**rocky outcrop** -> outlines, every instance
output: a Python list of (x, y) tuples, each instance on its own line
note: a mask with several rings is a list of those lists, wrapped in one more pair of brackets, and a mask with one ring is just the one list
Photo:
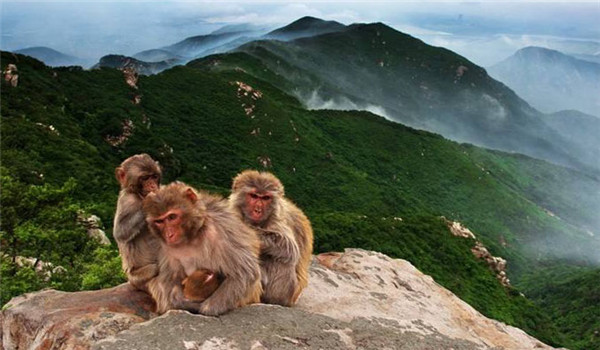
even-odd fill
[(132, 67), (130, 67), (126, 65), (122, 70), (123, 73), (125, 78), (126, 84), (135, 89), (138, 89), (137, 84), (139, 77), (139, 75), (136, 69)]
[(152, 299), (146, 294), (135, 290), (127, 283), (114, 288), (97, 291), (70, 293), (49, 290), (23, 295), (12, 299), (5, 307), (0, 316), (2, 323), (2, 343), (0, 347), (7, 350), (16, 349), (88, 349), (97, 341), (118, 333), (134, 324), (147, 320), (156, 315), (152, 313), (154, 306)]
[(3, 76), (5, 82), (9, 83), (12, 87), (17, 87), (18, 85), (18, 80), (19, 78), (17, 66), (14, 64), (8, 64), (4, 71), (2, 72)]
[[(40, 260), (37, 258), (30, 257), (16, 256), (14, 259), (14, 263), (19, 267), (27, 267), (31, 268), (35, 271), (37, 275), (41, 277), (46, 281), (50, 279), (52, 275), (67, 272), (62, 266), (54, 266), (54, 264)], [(4, 256), (10, 259), (7, 255)]]
[(548, 349), (551, 348), (517, 329), (487, 318), (419, 271), (407, 261), (391, 258), (379, 253), (350, 248), (343, 253), (330, 253), (317, 256), (313, 261), (310, 271), (310, 282), (294, 308), (258, 304), (235, 310), (218, 318), (192, 314), (182, 311), (172, 311), (154, 318), (152, 301), (145, 293), (135, 291), (126, 284), (110, 289), (91, 292), (66, 293), (49, 290), (25, 295), (13, 299), (2, 313), (2, 344), (6, 350), (21, 348), (44, 349), (57, 348), (80, 349), (269, 349)]
[(452, 234), (456, 236), (475, 240), (475, 244), (471, 249), (471, 251), (475, 257), (485, 261), (492, 271), (496, 273), (496, 277), (501, 284), (505, 287), (511, 287), (510, 281), (506, 273), (506, 267), (507, 261), (500, 257), (493, 256), (481, 242), (477, 240), (475, 235), (467, 228), (460, 223), (447, 220), (444, 217), (444, 219)]
[(127, 141), (133, 134), (134, 128), (134, 124), (132, 120), (127, 119), (122, 122), (122, 131), (121, 135), (113, 136), (109, 135), (105, 136), (105, 141), (109, 143), (111, 146), (115, 147), (119, 146)]
[(86, 216), (85, 213), (80, 213), (78, 216), (78, 220), (86, 229), (88, 236), (99, 241), (102, 245), (110, 245), (111, 243), (106, 234), (102, 229), (102, 225), (101, 220), (98, 216), (94, 215)]

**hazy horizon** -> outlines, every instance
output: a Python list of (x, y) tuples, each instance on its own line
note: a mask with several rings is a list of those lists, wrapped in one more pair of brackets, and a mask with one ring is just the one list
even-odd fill
[(252, 2), (248, 3), (230, 2), (221, 3), (164, 1), (160, 2), (61, 2), (45, 1), (41, 2), (3, 1), (0, 5), (1, 33), (0, 46), (1, 50), (12, 51), (31, 47), (44, 46), (92, 62), (107, 54), (133, 55), (138, 52), (170, 45), (191, 36), (208, 34), (227, 25), (247, 23), (274, 29), (288, 24), (304, 16), (311, 16), (327, 20), (334, 20), (344, 24), (380, 22), (418, 38), (429, 44), (450, 49), (485, 67), (498, 63), (524, 46), (540, 46), (560, 50), (566, 42), (591, 43), (595, 45), (582, 45), (573, 53), (596, 54), (591, 47), (600, 45), (600, 26), (596, 23), (600, 15), (600, 2), (569, 3), (565, 2), (487, 2), (469, 3), (449, 1), (443, 2), (378, 2), (374, 3), (354, 2)]

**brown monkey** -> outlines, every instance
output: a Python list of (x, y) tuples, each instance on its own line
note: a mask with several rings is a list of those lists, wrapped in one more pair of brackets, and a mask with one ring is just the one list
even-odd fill
[(247, 170), (234, 177), (230, 199), (230, 204), (246, 224), (255, 229), (261, 240), (261, 268), (263, 289), (262, 302), (290, 306), (296, 302), (301, 292), (308, 285), (308, 268), (310, 263), (313, 245), (313, 231), (309, 220), (300, 209), (284, 196), (284, 188), (281, 182), (272, 173)]
[(115, 171), (116, 177), (120, 184), (121, 190), (119, 196), (114, 220), (113, 235), (118, 245), (124, 270), (130, 283), (138, 289), (147, 290), (147, 282), (158, 274), (158, 264), (157, 255), (161, 244), (155, 235), (150, 234), (142, 209), (142, 200), (149, 193), (159, 189), (162, 172), (159, 164), (146, 154), (139, 154), (127, 158)]
[[(157, 312), (162, 313), (172, 308), (183, 309), (208, 315), (219, 315), (236, 307), (260, 301), (261, 292), (259, 256), (260, 243), (254, 231), (244, 225), (228, 206), (227, 201), (221, 197), (202, 192), (198, 192), (184, 183), (176, 182), (161, 188), (144, 199), (143, 208), (151, 231), (160, 238), (162, 250), (160, 255), (158, 276), (149, 283), (149, 290), (157, 305)], [(222, 277), (222, 282), (212, 295), (202, 302), (193, 301), (184, 297), (182, 283), (184, 279), (199, 269), (208, 269)]]
[(192, 301), (196, 301), (201, 302), (208, 298), (218, 287), (220, 283), (220, 277), (213, 272), (205, 269), (197, 270), (188, 276), (182, 281), (184, 297)]

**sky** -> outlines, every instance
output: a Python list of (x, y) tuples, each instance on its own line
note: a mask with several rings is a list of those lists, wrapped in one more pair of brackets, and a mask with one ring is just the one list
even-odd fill
[(600, 1), (575, 2), (544, 2), (490, 1), (468, 2), (449, 1), (437, 2), (385, 1), (379, 2), (349, 1), (306, 1), (302, 2), (268, 1), (257, 2), (139, 1), (122, 2), (106, 1), (57, 2), (51, 1), (20, 1), (0, 1), (0, 49), (10, 51), (36, 46), (47, 46), (67, 54), (96, 62), (100, 57), (110, 53), (132, 55), (140, 51), (169, 45), (190, 36), (206, 34), (227, 24), (250, 23), (276, 28), (308, 15), (328, 20), (335, 20), (344, 24), (382, 22), (396, 29), (419, 38), (432, 45), (446, 47), (485, 67), (501, 61), (523, 46), (536, 45), (562, 50), (566, 41), (570, 42), (569, 49), (579, 51), (574, 53), (594, 54), (598, 48), (584, 43), (600, 44)]

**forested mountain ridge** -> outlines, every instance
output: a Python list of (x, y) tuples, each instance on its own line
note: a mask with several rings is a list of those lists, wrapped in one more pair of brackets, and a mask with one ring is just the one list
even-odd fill
[[(3, 212), (14, 209), (11, 221), (3, 219), (2, 240), (9, 243), (10, 253), (38, 257), (71, 269), (72, 275), (49, 281), (64, 289), (95, 288), (116, 282), (103, 280), (119, 268), (115, 249), (87, 247), (88, 242), (75, 241), (91, 250), (88, 257), (73, 257), (81, 251), (71, 238), (80, 232), (70, 226), (69, 219), (53, 220), (56, 214), (45, 206), (77, 208), (99, 215), (109, 228), (118, 191), (113, 171), (123, 158), (135, 153), (148, 152), (163, 164), (167, 180), (179, 179), (199, 187), (227, 194), (231, 178), (245, 167), (271, 170), (285, 183), (288, 196), (306, 211), (315, 226), (317, 252), (357, 245), (407, 259), (486, 314), (522, 327), (547, 342), (560, 343), (548, 319), (525, 299), (503, 290), (487, 267), (471, 255), (468, 242), (450, 236), (440, 216), (461, 221), (473, 229), (494, 254), (509, 258), (509, 272), (517, 280), (533, 270), (537, 260), (555, 261), (556, 254), (566, 251), (543, 241), (547, 236), (568, 241), (584, 262), (592, 258), (583, 253), (598, 243), (585, 232), (594, 220), (593, 206), (597, 198), (584, 188), (596, 188), (598, 179), (527, 157), (486, 150), (445, 140), (441, 136), (405, 127), (366, 112), (308, 111), (295, 99), (264, 80), (251, 75), (250, 69), (261, 69), (264, 75), (272, 74), (259, 65), (237, 69), (215, 71), (189, 66), (177, 67), (149, 77), (139, 77), (136, 88), (127, 85), (122, 72), (112, 69), (85, 71), (74, 68), (51, 69), (28, 57), (2, 52), (2, 63), (18, 65), (19, 81), (18, 87), (2, 86), (2, 150)], [(22, 268), (3, 263), (3, 282), (13, 283), (14, 292), (31, 290)], [(583, 186), (577, 201), (571, 199), (568, 187), (545, 198), (537, 198), (557, 183)], [(109, 275), (99, 267), (109, 261), (114, 263)], [(44, 210), (38, 213), (24, 210), (33, 203)], [(54, 236), (42, 238), (36, 235), (47, 232), (50, 225)], [(383, 219), (397, 217), (404, 221)]]
[[(282, 86), (279, 79), (267, 80), (297, 97), (309, 108), (359, 109), (378, 110), (379, 114), (413, 127), (439, 133), (450, 139), (477, 144), (485, 147), (526, 154), (584, 170), (598, 171), (598, 165), (593, 153), (581, 145), (566, 138), (544, 123), (544, 115), (530, 106), (506, 86), (490, 77), (485, 70), (459, 55), (446, 49), (432, 46), (381, 23), (349, 25), (344, 30), (288, 41), (264, 40), (254, 41), (241, 46), (234, 51), (244, 52), (258, 59), (271, 71), (292, 84)], [(227, 61), (227, 53), (221, 60)]]

